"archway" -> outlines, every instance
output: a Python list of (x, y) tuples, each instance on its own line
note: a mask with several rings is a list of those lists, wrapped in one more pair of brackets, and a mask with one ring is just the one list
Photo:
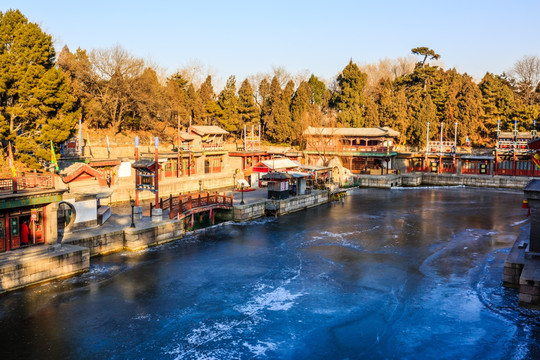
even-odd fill
[(73, 205), (68, 202), (62, 201), (58, 204), (57, 217), (57, 243), (61, 245), (66, 229), (69, 229), (74, 222), (76, 217), (76, 211)]

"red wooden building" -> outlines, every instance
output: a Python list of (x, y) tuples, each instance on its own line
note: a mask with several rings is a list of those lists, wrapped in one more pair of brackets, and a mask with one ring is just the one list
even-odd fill
[(56, 206), (62, 199), (62, 195), (67, 189), (55, 189), (54, 176), (48, 175), (29, 174), (13, 178), (0, 179), (0, 252), (17, 249), (23, 246), (33, 246), (57, 240), (55, 236), (51, 239), (56, 232), (49, 229), (56, 230)]
[(380, 174), (389, 173), (393, 167), (393, 163), (397, 153), (393, 148), (395, 139), (400, 136), (400, 133), (388, 127), (370, 128), (325, 128), (309, 127), (304, 133), (307, 140), (305, 152), (308, 156), (307, 165), (326, 165), (331, 158), (338, 157), (341, 161), (344, 167), (348, 168), (353, 174)]

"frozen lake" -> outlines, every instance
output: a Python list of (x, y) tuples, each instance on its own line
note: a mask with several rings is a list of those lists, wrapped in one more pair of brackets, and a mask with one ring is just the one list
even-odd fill
[(400, 359), (540, 359), (540, 312), (518, 308), (516, 290), (502, 288), (503, 262), (519, 231), (527, 230), (526, 211), (521, 208), (522, 192), (459, 188), (433, 188), (429, 189), (355, 190), (343, 202), (330, 204), (278, 218), (267, 218), (239, 224), (228, 223), (188, 235), (181, 241), (133, 253), (126, 252), (92, 259), (91, 271), (78, 277), (0, 296), (0, 333), (1, 359)]

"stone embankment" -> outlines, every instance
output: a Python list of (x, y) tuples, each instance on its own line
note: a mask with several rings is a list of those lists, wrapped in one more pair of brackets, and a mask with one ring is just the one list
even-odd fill
[(422, 173), (408, 173), (410, 174), (377, 176), (371, 175), (354, 175), (357, 184), (361, 187), (388, 188), (404, 186), (404, 187), (425, 186), (459, 186), (482, 187), (513, 189), (523, 189), (533, 178), (525, 177), (495, 176), (475, 175), (440, 174)]
[(0, 293), (14, 290), (43, 282), (72, 276), (89, 270), (89, 248), (71, 245), (52, 245), (50, 246), (39, 246), (34, 248), (30, 248), (4, 255), (0, 261)]
[(519, 304), (528, 307), (540, 309), (540, 180), (534, 179), (524, 188), (524, 193), (530, 208), (530, 225), (528, 231), (521, 232), (511, 250), (504, 264), (503, 283), (504, 286), (517, 288), (519, 292)]
[(287, 199), (279, 200), (265, 199), (242, 205), (235, 205), (233, 217), (234, 221), (246, 221), (266, 216), (280, 216), (284, 215), (316, 206), (329, 202), (329, 191), (325, 190), (315, 190), (308, 194), (292, 197)]

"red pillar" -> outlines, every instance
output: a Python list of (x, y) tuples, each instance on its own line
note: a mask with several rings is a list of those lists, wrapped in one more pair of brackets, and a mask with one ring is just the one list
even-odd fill
[(497, 152), (495, 149), (495, 159), (494, 164), (493, 175), (497, 175), (498, 169), (498, 159)]
[(515, 150), (513, 153), (513, 171), (512, 175), (515, 176), (516, 176), (516, 161)]
[[(137, 187), (139, 180), (137, 170), (135, 170), (135, 206), (139, 206), (139, 190), (138, 192)], [(138, 141), (138, 137), (136, 141), (135, 154), (135, 161), (137, 161), (139, 160)]]
[(155, 194), (156, 208), (159, 208), (159, 170), (158, 149), (158, 139), (156, 136), (155, 141), (155, 190)]

